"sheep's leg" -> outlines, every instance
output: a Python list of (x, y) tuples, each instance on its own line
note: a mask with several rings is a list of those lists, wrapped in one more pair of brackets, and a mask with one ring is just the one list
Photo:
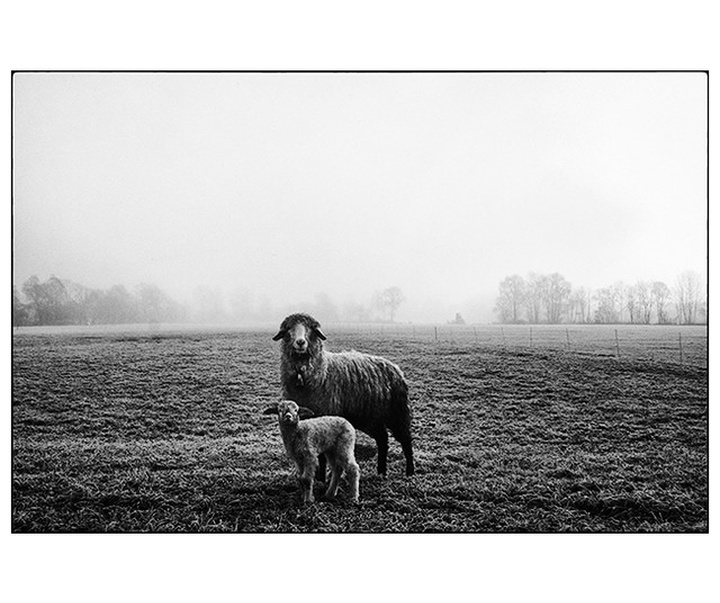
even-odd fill
[(317, 469), (315, 473), (315, 478), (320, 482), (326, 482), (326, 459), (324, 454), (320, 454), (318, 457)]
[(402, 448), (406, 462), (406, 475), (409, 476), (413, 475), (415, 470), (414, 465), (412, 445), (412, 438), (408, 429), (404, 428), (400, 430), (391, 430), (394, 436), (402, 446)]
[(406, 476), (412, 476), (415, 472), (413, 456), (412, 444), (410, 439), (405, 439), (400, 442), (402, 447), (403, 452), (406, 460)]
[(397, 441), (401, 444), (406, 462), (406, 475), (409, 476), (413, 475), (415, 470), (414, 465), (412, 446), (412, 438), (410, 428), (410, 412), (406, 401), (403, 410), (399, 412), (390, 426), (390, 430)]
[(374, 435), (378, 448), (378, 455), (377, 468), (378, 474), (385, 476), (387, 471), (388, 438), (388, 433), (384, 427), (377, 431)]

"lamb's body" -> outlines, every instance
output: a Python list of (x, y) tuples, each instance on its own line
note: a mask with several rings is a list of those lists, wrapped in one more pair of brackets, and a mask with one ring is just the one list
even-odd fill
[(343, 471), (346, 472), (352, 500), (357, 503), (359, 499), (359, 467), (354, 458), (354, 449), (356, 437), (355, 431), (350, 422), (340, 416), (328, 416), (299, 420), (301, 410), (294, 401), (287, 400), (266, 409), (265, 413), (277, 412), (283, 442), (289, 458), (295, 463), (303, 495), (303, 501), (307, 503), (313, 502), (313, 479), (318, 466), (318, 455), (324, 455), (332, 471), (331, 481), (325, 494), (326, 498), (335, 498)]
[(378, 446), (378, 473), (385, 474), (387, 469), (388, 429), (401, 444), (406, 460), (406, 475), (413, 475), (414, 469), (410, 424), (411, 420), (407, 383), (399, 367), (386, 359), (353, 351), (336, 353), (324, 351), (322, 341), (325, 337), (316, 321), (308, 315), (294, 314), (284, 320), (275, 339), (283, 338), (283, 352), (281, 360), (281, 377), (284, 396), (310, 409), (317, 415), (338, 415), (346, 418), (357, 428), (374, 438)]

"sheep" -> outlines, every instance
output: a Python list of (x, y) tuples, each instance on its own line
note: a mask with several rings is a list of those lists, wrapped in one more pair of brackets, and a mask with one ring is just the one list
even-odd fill
[(266, 408), (263, 414), (273, 414), (277, 413), (282, 437), (288, 457), (295, 463), (305, 505), (314, 502), (313, 489), (313, 479), (318, 467), (318, 455), (324, 455), (331, 468), (332, 474), (330, 483), (325, 493), (325, 498), (334, 499), (338, 491), (341, 475), (345, 470), (350, 488), (350, 493), (353, 503), (359, 504), (359, 484), (360, 470), (354, 456), (356, 433), (349, 421), (339, 416), (327, 416), (305, 419), (313, 414), (311, 410), (300, 406), (292, 400), (284, 400)]
[(310, 409), (317, 415), (338, 415), (344, 417), (355, 427), (375, 439), (378, 449), (377, 471), (382, 477), (387, 473), (388, 429), (401, 445), (406, 461), (406, 476), (414, 475), (411, 427), (411, 411), (408, 401), (408, 386), (401, 370), (397, 365), (383, 358), (353, 351), (334, 353), (324, 350), (323, 343), (326, 339), (318, 322), (310, 315), (298, 313), (285, 317), (273, 341), (282, 340), (281, 375), (283, 395)]

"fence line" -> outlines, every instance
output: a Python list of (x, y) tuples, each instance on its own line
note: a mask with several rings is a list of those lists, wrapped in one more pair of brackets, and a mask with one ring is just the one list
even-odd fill
[(703, 325), (694, 326), (620, 325), (451, 325), (384, 325), (361, 322), (362, 326), (338, 325), (338, 332), (354, 332), (383, 339), (432, 343), (436, 345), (467, 346), (494, 346), (512, 349), (530, 348), (535, 350), (554, 349), (570, 353), (613, 357), (617, 359), (646, 359), (698, 366), (707, 366), (707, 328)]

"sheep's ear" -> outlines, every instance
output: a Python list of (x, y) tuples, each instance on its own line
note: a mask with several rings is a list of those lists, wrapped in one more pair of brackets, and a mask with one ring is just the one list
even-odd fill
[(298, 415), (300, 419), (306, 419), (314, 416), (315, 414), (312, 410), (306, 407), (299, 407), (298, 411)]
[(278, 332), (272, 339), (273, 341), (277, 341), (284, 338), (285, 335), (287, 331), (282, 329), (278, 331)]
[(275, 403), (271, 405), (270, 405), (264, 409), (262, 414), (266, 415), (273, 414), (277, 414), (278, 410), (278, 405), (279, 404)]
[(313, 329), (316, 334), (321, 340), (325, 340), (327, 339), (325, 335), (320, 328), (321, 327), (316, 327)]

